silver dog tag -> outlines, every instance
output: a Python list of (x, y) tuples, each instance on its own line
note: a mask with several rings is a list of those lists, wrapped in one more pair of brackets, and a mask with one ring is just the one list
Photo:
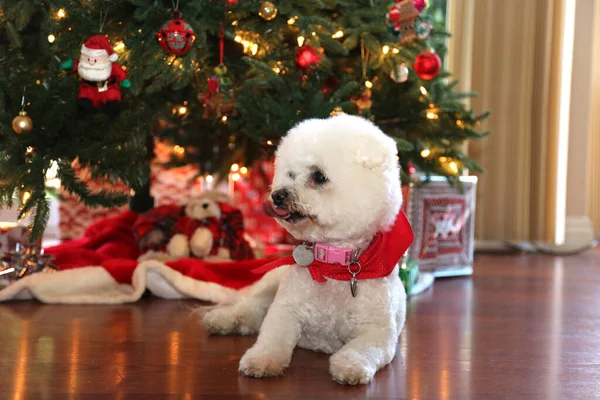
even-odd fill
[(355, 297), (357, 296), (358, 286), (358, 281), (355, 276), (354, 274), (351, 278), (350, 283), (350, 287), (352, 296)]
[(348, 271), (351, 275), (350, 284), (351, 293), (353, 297), (356, 297), (358, 292), (358, 279), (355, 277), (362, 271), (362, 267), (358, 259), (358, 254), (359, 250), (352, 251), (350, 263), (348, 266)]
[(306, 267), (312, 264), (314, 260), (314, 252), (313, 248), (305, 244), (302, 244), (294, 248), (292, 256), (294, 260), (297, 264), (301, 266)]

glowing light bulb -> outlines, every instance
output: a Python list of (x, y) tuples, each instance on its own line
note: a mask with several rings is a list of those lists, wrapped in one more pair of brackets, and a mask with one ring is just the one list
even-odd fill
[(236, 35), (234, 39), (235, 42), (240, 43), (242, 42), (242, 40), (241, 36), (237, 35)]
[(236, 172), (237, 173), (232, 174), (231, 179), (234, 181), (239, 181), (241, 179), (241, 175), (240, 174)]
[(339, 39), (337, 38), (342, 38), (344, 36), (344, 32), (341, 30), (339, 30), (335, 32), (332, 36), (332, 38)]
[(57, 18), (61, 19), (66, 17), (66, 11), (62, 8), (58, 10), (56, 14)]
[(54, 43), (56, 39), (55, 35), (51, 34), (49, 35), (48, 35), (47, 39), (49, 43)]
[(225, 123), (227, 122), (228, 118), (227, 116), (222, 116), (221, 121)]
[(240, 168), (240, 172), (242, 175), (246, 175), (248, 172), (248, 168), (246, 167), (242, 167)]
[(395, 48), (393, 48), (392, 51), (393, 54), (397, 54), (399, 53), (399, 49)]
[(212, 175), (207, 175), (206, 178), (205, 177), (207, 183), (211, 183), (215, 180), (214, 179)]
[(123, 41), (118, 41), (113, 48), (114, 51), (116, 52), (120, 52), (124, 50), (125, 49), (125, 45)]
[(31, 193), (27, 191), (25, 192), (23, 192), (22, 198), (22, 202), (25, 203), (31, 198)]
[(305, 37), (303, 36), (298, 36), (297, 41), (299, 47), (302, 47), (305, 41)]
[(239, 165), (237, 163), (233, 163), (235, 164), (232, 164), (231, 169), (232, 172), (237, 172), (239, 169)]
[(464, 128), (465, 126), (464, 122), (462, 120), (458, 120), (457, 119), (456, 124), (459, 128)]
[(269, 139), (266, 143), (268, 144), (266, 145), (272, 146), (273, 144), (274, 143), (270, 140)]
[(256, 44), (252, 44), (251, 47), (251, 53), (252, 55), (256, 55), (258, 51), (258, 45)]
[(180, 154), (178, 155), (183, 155), (185, 153), (185, 149), (182, 147), (178, 145), (175, 145), (173, 149), (175, 153)]
[(421, 91), (422, 95), (427, 96), (428, 93), (425, 87), (421, 86), (420, 89), (420, 93)]
[(297, 21), (298, 17), (296, 16), (293, 17), (287, 20), (287, 24), (290, 25), (292, 25)]
[(422, 158), (427, 158), (431, 153), (429, 149), (425, 149), (421, 151), (420, 154)]
[(449, 169), (454, 173), (458, 173), (458, 165), (455, 161), (451, 161), (448, 165)]
[(41, 81), (40, 80), (36, 80), (36, 84), (39, 85), (41, 84)]
[(177, 111), (179, 115), (182, 115), (186, 114), (188, 110), (186, 106), (180, 106)]
[(371, 88), (373, 87), (373, 83), (371, 81), (367, 80), (366, 82), (365, 80), (365, 86), (370, 89)]
[(311, 34), (313, 35), (311, 36), (316, 36), (317, 35), (316, 32), (313, 31)]
[(426, 115), (427, 118), (431, 120), (439, 119), (438, 118), (438, 114), (433, 111), (428, 111)]
[(232, 21), (231, 25), (233, 26), (237, 26), (238, 25), (238, 21), (237, 20), (233, 20), (235, 21)]
[(388, 45), (384, 45), (382, 48), (383, 55), (384, 54), (388, 54), (390, 50), (390, 47)]
[(28, 154), (32, 154), (34, 152), (34, 148), (32, 146), (28, 146), (26, 149), (26, 153)]

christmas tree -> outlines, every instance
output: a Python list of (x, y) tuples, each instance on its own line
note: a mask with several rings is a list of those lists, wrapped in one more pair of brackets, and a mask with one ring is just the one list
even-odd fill
[[(460, 101), (471, 94), (454, 92), (455, 83), (441, 67), (447, 34), (427, 15), (426, 0), (404, 0), (393, 3), (377, 0), (294, 0), (278, 1), (232, 0), (158, 1), (136, 0), (6, 0), (0, 3), (0, 71), (0, 205), (7, 206), (17, 197), (23, 214), (31, 214), (35, 238), (43, 231), (49, 212), (45, 182), (47, 171), (54, 166), (63, 188), (79, 196), (86, 205), (114, 206), (127, 202), (127, 196), (110, 190), (93, 193), (77, 175), (78, 168), (86, 168), (92, 177), (127, 184), (134, 192), (132, 207), (140, 212), (151, 206), (148, 183), (153, 139), (169, 140), (178, 150), (173, 164), (197, 164), (203, 175), (226, 176), (232, 162), (247, 166), (272, 154), (284, 132), (305, 118), (322, 118), (341, 112), (359, 114), (369, 118), (397, 140), (404, 181), (414, 170), (446, 176), (453, 183), (465, 169), (481, 170), (460, 148), (463, 141), (484, 136), (477, 128), (487, 114), (476, 115)], [(110, 73), (104, 76), (100, 65), (110, 65)]]

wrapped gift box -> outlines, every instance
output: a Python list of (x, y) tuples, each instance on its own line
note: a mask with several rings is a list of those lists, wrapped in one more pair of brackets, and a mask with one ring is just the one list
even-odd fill
[[(437, 277), (468, 275), (472, 274), (473, 255), (474, 249), (474, 223), (477, 177), (472, 176), (460, 177), (464, 190), (462, 193), (457, 187), (450, 186), (444, 177), (431, 177), (429, 182), (422, 184), (415, 184), (410, 187), (407, 206), (409, 220), (415, 233), (415, 240), (409, 251), (410, 258), (418, 260), (420, 271), (433, 273)], [(426, 178), (421, 178), (423, 183)]]
[[(255, 249), (273, 252), (273, 247), (268, 250), (264, 246), (294, 242), (285, 230), (271, 217), (264, 214), (262, 204), (268, 194), (274, 171), (273, 163), (269, 161), (262, 161), (257, 163), (250, 169), (248, 174), (237, 181), (231, 181), (230, 194), (233, 204), (240, 209), (243, 215), (246, 234)], [(152, 166), (151, 185), (151, 194), (154, 198), (156, 206), (186, 204), (191, 196), (197, 195), (203, 190), (210, 189), (228, 191), (228, 184), (213, 187), (198, 177), (198, 170), (191, 165), (178, 168), (161, 168), (160, 163), (168, 160), (169, 147), (159, 142), (155, 148), (157, 163)], [(117, 215), (125, 210), (127, 206), (110, 209), (100, 207), (96, 208), (88, 208), (81, 204), (79, 198), (62, 190), (59, 209), (60, 221), (60, 240), (67, 240), (80, 237), (88, 226), (96, 220)], [(109, 185), (104, 182), (90, 179), (85, 170), (78, 170), (79, 175), (88, 185), (93, 192), (102, 189), (118, 190), (128, 194), (129, 189), (123, 184)]]
[[(254, 164), (247, 174), (236, 181), (232, 180), (216, 187), (199, 177), (197, 167), (187, 166), (176, 168), (164, 168), (160, 164), (169, 161), (173, 147), (159, 141), (155, 145), (155, 163), (152, 167), (151, 182), (151, 194), (154, 198), (155, 206), (186, 204), (191, 196), (197, 195), (204, 190), (221, 190), (229, 194), (234, 205), (240, 209), (244, 218), (245, 231), (254, 248), (267, 253), (274, 248), (266, 249), (265, 246), (295, 242), (292, 237), (271, 217), (264, 214), (262, 204), (269, 193), (274, 171), (273, 161), (260, 161)], [(61, 199), (59, 209), (60, 222), (59, 227), (61, 241), (80, 237), (88, 226), (96, 220), (117, 215), (125, 210), (127, 206), (110, 209), (100, 207), (91, 209), (84, 206), (77, 196), (72, 195), (61, 189)], [(92, 191), (104, 189), (117, 190), (127, 194), (129, 190), (124, 184), (110, 184), (97, 180), (92, 180), (84, 169), (79, 169), (78, 173), (81, 179), (86, 182)]]
[[(163, 143), (157, 142), (155, 147), (156, 161), (151, 170), (151, 194), (154, 198), (156, 206), (173, 204), (180, 205), (187, 203), (189, 197), (201, 191), (201, 182), (197, 179), (198, 169), (191, 166), (186, 166), (178, 168), (164, 168), (160, 164), (169, 160), (169, 152), (173, 148)], [(59, 221), (60, 240), (68, 240), (80, 237), (88, 226), (93, 222), (99, 219), (115, 216), (127, 209), (127, 205), (116, 208), (89, 208), (82, 204), (77, 196), (72, 195), (61, 188), (60, 192), (61, 200), (59, 206)], [(92, 180), (88, 171), (82, 168), (76, 168), (78, 175), (87, 184), (91, 191), (97, 191), (104, 189), (129, 193), (129, 188), (121, 183), (110, 183), (100, 180)]]

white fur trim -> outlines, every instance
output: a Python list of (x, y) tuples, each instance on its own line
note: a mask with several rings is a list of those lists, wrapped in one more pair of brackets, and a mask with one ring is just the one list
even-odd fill
[(201, 281), (185, 276), (162, 263), (151, 260), (140, 263), (135, 270), (132, 279), (132, 285), (118, 284), (103, 267), (93, 266), (66, 270), (50, 273), (38, 273), (23, 278), (0, 291), (0, 301), (35, 299), (45, 303), (54, 304), (113, 304), (130, 303), (138, 301), (147, 288), (154, 296), (166, 299), (181, 299), (190, 298), (219, 303), (233, 303), (239, 298), (239, 291), (215, 283)]
[[(102, 49), (91, 49), (87, 47), (84, 45), (82, 45), (81, 52), (81, 54), (88, 56), (95, 57), (104, 56), (108, 56), (108, 52), (106, 50)], [(115, 55), (114, 52), (113, 55)]]
[(115, 53), (114, 53), (110, 55), (108, 59), (111, 62), (116, 62), (118, 59), (118, 55)]

